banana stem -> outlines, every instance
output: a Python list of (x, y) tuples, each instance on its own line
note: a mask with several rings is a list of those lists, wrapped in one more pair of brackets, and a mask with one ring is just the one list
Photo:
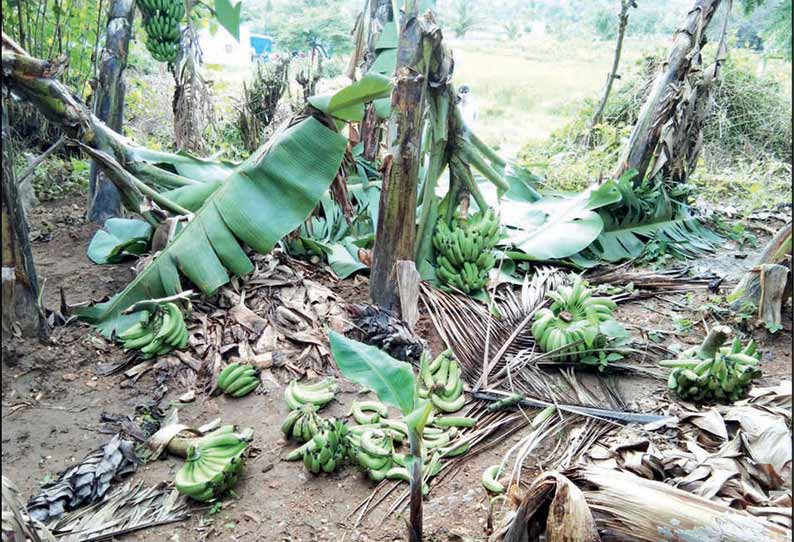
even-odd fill
[(415, 259), (418, 265), (420, 256), (427, 237), (428, 239), (432, 236), (433, 224), (429, 224), (433, 207), (433, 200), (438, 180), (442, 171), (445, 166), (443, 159), (444, 152), (442, 148), (439, 152), (432, 153), (425, 178), (422, 195), (422, 209), (416, 236), (417, 242), (415, 252)]
[(462, 179), (465, 185), (473, 197), (479, 208), (480, 212), (484, 212), (489, 207), (484, 198), (472, 175), (470, 170), (462, 160), (457, 155), (453, 155), (450, 161), (450, 168), (454, 168), (458, 177)]
[(501, 193), (505, 193), (509, 190), (509, 186), (502, 176), (488, 164), (474, 145), (462, 137), (459, 137), (457, 148), (461, 154), (463, 159), (476, 169), (487, 179), (494, 184)]
[(146, 162), (136, 162), (129, 164), (130, 169), (135, 175), (152, 183), (162, 185), (171, 188), (175, 188), (192, 185), (201, 184), (201, 182), (173, 173), (152, 165)]
[(718, 351), (725, 343), (732, 332), (730, 327), (723, 325), (717, 325), (711, 329), (698, 350), (698, 357), (702, 359), (712, 359)]
[(423, 513), (422, 509), (423, 505), (422, 486), (423, 482), (422, 467), (422, 436), (416, 432), (415, 428), (409, 426), (409, 431), (410, 455), (414, 458), (411, 463), (410, 482), (410, 509), (409, 542), (421, 542), (422, 538), (423, 524)]

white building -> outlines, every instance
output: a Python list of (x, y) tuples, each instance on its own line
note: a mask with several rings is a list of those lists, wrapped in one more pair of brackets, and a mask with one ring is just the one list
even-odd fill
[(208, 64), (214, 64), (233, 67), (245, 67), (251, 64), (256, 53), (253, 45), (255, 41), (271, 40), (266, 36), (251, 32), (250, 26), (243, 23), (240, 27), (240, 38), (239, 42), (224, 28), (218, 24), (215, 32), (211, 33), (209, 27), (202, 28), (198, 33), (199, 41), (203, 54), (203, 61)]

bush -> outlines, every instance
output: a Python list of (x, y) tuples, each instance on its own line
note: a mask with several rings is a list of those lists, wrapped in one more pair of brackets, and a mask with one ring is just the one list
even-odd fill
[[(732, 50), (723, 72), (723, 78), (713, 93), (714, 105), (704, 124), (704, 146), (698, 167), (691, 181), (702, 189), (704, 195), (715, 201), (732, 195), (747, 206), (760, 207), (765, 201), (785, 199), (790, 196), (791, 152), (792, 137), (790, 95), (773, 75), (756, 75), (753, 55), (746, 51)], [(663, 56), (657, 53), (645, 55), (627, 70), (609, 98), (601, 125), (597, 127), (591, 140), (591, 148), (583, 148), (582, 142), (587, 132), (597, 101), (596, 97), (582, 101), (569, 123), (552, 134), (548, 141), (524, 146), (521, 158), (525, 165), (545, 174), (548, 186), (565, 190), (578, 190), (602, 176), (609, 176), (616, 164), (623, 144), (633, 128)], [(759, 190), (763, 185), (769, 190)]]

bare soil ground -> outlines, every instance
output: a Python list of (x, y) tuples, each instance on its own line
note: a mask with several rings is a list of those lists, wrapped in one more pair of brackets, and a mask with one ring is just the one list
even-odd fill
[[(355, 520), (352, 510), (371, 493), (373, 486), (356, 467), (349, 466), (331, 475), (312, 476), (300, 464), (283, 462), (281, 458), (292, 446), (282, 439), (279, 426), (287, 410), (282, 398), (282, 387), (271, 384), (264, 393), (234, 400), (216, 397), (179, 405), (180, 421), (198, 425), (220, 416), (225, 422), (254, 427), (259, 455), (248, 463), (245, 476), (219, 511), (212, 513), (207, 506), (195, 506), (188, 521), (127, 535), (124, 540), (160, 541), (237, 540), (245, 541), (404, 540), (404, 520), (396, 515), (383, 519), (391, 499), (372, 513), (355, 532), (350, 530)], [(149, 373), (134, 383), (122, 375), (100, 379), (95, 373), (98, 364), (120, 361), (122, 352), (97, 340), (89, 327), (76, 323), (55, 330), (48, 345), (32, 341), (21, 343), (16, 365), (2, 367), (2, 473), (12, 479), (26, 497), (35, 493), (41, 484), (107, 441), (111, 435), (101, 433), (100, 414), (130, 414), (156, 392), (157, 384)], [(63, 287), (70, 303), (108, 295), (120, 290), (133, 275), (128, 265), (94, 266), (85, 256), (85, 249), (96, 227), (81, 219), (83, 202), (77, 199), (49, 203), (36, 209), (31, 218), (35, 258), (39, 274), (46, 279), (45, 302), (51, 309), (59, 306), (58, 288)], [(522, 437), (521, 431), (495, 448), (472, 458), (457, 475), (434, 487), (425, 505), (425, 529), (427, 541), (486, 540), (487, 499), (479, 480), (484, 467), (497, 462), (508, 448)], [(675, 332), (673, 317), (694, 322), (691, 332), (662, 335), (664, 343), (695, 344), (702, 333), (702, 319), (699, 313), (707, 299), (704, 293), (691, 298), (651, 299), (619, 307), (618, 319), (634, 324), (633, 334), (655, 330)], [(792, 321), (788, 313), (783, 330), (772, 336), (762, 330), (753, 333), (764, 351), (764, 383), (773, 383), (791, 373)], [(628, 399), (642, 405), (651, 404), (664, 395), (664, 383), (632, 380), (620, 384)], [(182, 461), (167, 458), (142, 467), (134, 476), (152, 483), (173, 478)], [(356, 397), (355, 386), (343, 386), (339, 402), (330, 406), (328, 414), (339, 417), (347, 415), (350, 401)], [(341, 296), (348, 302), (363, 301), (367, 290), (349, 282), (342, 283)], [(184, 392), (175, 381), (166, 383), (170, 388), (160, 406), (166, 407)], [(428, 321), (421, 321), (419, 331), (439, 351), (440, 345)]]

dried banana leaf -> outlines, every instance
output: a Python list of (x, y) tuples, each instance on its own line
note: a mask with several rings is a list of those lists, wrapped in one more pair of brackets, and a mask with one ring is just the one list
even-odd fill
[(135, 472), (139, 461), (134, 452), (134, 441), (122, 438), (118, 433), (105, 445), (86, 456), (79, 464), (68, 469), (61, 474), (56, 481), (46, 484), (37, 495), (30, 499), (27, 506), (30, 517), (45, 524), (60, 517), (66, 512), (87, 504), (95, 503), (104, 497), (113, 481)]

